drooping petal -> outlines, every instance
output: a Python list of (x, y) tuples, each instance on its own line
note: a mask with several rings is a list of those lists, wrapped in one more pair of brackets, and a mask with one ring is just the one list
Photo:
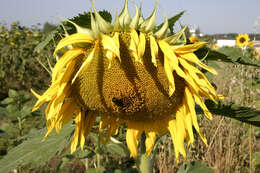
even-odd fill
[(100, 131), (99, 135), (102, 143), (105, 144), (110, 140), (111, 135), (115, 135), (117, 132), (117, 130), (121, 124), (121, 121), (117, 121), (117, 118), (112, 116), (104, 115), (101, 118), (101, 120), (99, 126), (99, 133)]
[(84, 50), (82, 49), (73, 49), (68, 51), (59, 59), (59, 60), (55, 65), (53, 69), (52, 78), (52, 82), (54, 82), (58, 79), (58, 75), (62, 72), (65, 72), (63, 71), (65, 67), (66, 67), (68, 63), (72, 61), (79, 56), (83, 54), (84, 54)]
[(130, 128), (128, 127), (126, 134), (126, 139), (127, 145), (130, 151), (130, 157), (132, 157), (136, 158), (138, 155), (138, 139), (141, 134), (141, 131), (136, 129)]
[(98, 47), (98, 43), (96, 43), (95, 46), (89, 54), (85, 61), (83, 63), (80, 67), (76, 74), (75, 75), (72, 80), (72, 84), (73, 84), (77, 77), (81, 75), (87, 68), (90, 63), (93, 59), (95, 55), (96, 50), (97, 52)]
[(94, 40), (90, 35), (82, 33), (76, 33), (66, 37), (60, 41), (56, 47), (56, 48), (53, 55), (55, 56), (59, 50), (67, 46), (79, 43), (93, 43)]
[(150, 46), (152, 59), (152, 63), (153, 63), (156, 68), (157, 66), (157, 61), (156, 60), (158, 56), (158, 46), (156, 41), (154, 37), (153, 36), (149, 36), (150, 40)]
[(169, 83), (169, 96), (171, 96), (175, 91), (175, 82), (173, 74), (173, 70), (174, 70), (173, 66), (171, 66), (171, 65), (168, 61), (168, 59), (165, 59), (164, 62), (164, 67), (165, 73)]
[(70, 98), (65, 101), (65, 102), (62, 106), (57, 116), (56, 131), (59, 133), (62, 126), (68, 123), (73, 117), (75, 110), (79, 109), (77, 105), (76, 103), (75, 105), (75, 100), (71, 98)]
[(88, 136), (89, 132), (90, 134), (91, 129), (93, 126), (96, 120), (97, 113), (92, 111), (88, 111), (86, 115), (85, 122), (84, 121), (84, 126), (83, 131), (84, 129), (84, 135), (85, 137)]
[(184, 147), (184, 141), (186, 136), (186, 132), (184, 120), (185, 112), (184, 113), (185, 106), (182, 106), (177, 110), (176, 115), (176, 127), (177, 135), (176, 133), (177, 138), (177, 142), (175, 143), (178, 143), (179, 147), (178, 148), (180, 149), (178, 149), (181, 154), (185, 157), (186, 157), (186, 153)]
[(82, 127), (81, 125), (82, 119), (82, 111), (81, 113), (80, 109), (76, 115), (75, 120), (75, 129), (73, 138), (71, 144), (71, 153), (75, 152), (78, 145), (78, 143), (80, 143)]
[(207, 145), (207, 141), (206, 139), (200, 130), (198, 123), (196, 114), (195, 109), (195, 104), (193, 96), (194, 92), (193, 94), (192, 89), (188, 88), (185, 92), (185, 100), (188, 107), (188, 111), (190, 112), (192, 120), (192, 123), (194, 127), (199, 134), (203, 142)]
[(203, 96), (208, 97), (213, 101), (216, 102), (215, 99), (217, 96), (216, 92), (214, 88), (207, 79), (205, 75), (199, 70), (191, 64), (185, 60), (184, 60), (180, 58), (179, 60), (180, 64), (184, 67), (190, 76), (192, 77), (202, 93), (203, 93)]
[(144, 61), (142, 59), (145, 52), (146, 41), (145, 36), (142, 32), (140, 32), (139, 37), (139, 43), (137, 49), (138, 47), (138, 58), (139, 56), (138, 62), (142, 63)]
[(56, 96), (54, 95), (58, 92), (57, 91), (58, 84), (57, 83), (55, 84), (50, 86), (45, 92), (37, 101), (33, 108), (32, 107), (32, 112), (33, 112), (39, 108), (42, 104), (51, 100), (53, 96)]
[(131, 38), (130, 42), (129, 49), (134, 57), (136, 62), (137, 60), (138, 62), (139, 57), (138, 56), (138, 50), (137, 46), (139, 42), (139, 38), (137, 33), (136, 30), (132, 29), (130, 34)]
[(193, 44), (184, 45), (176, 46), (171, 46), (173, 51), (176, 53), (182, 54), (186, 54), (191, 53), (199, 49), (200, 48), (204, 47), (207, 43), (208, 42), (197, 42)]
[(146, 155), (150, 155), (150, 154), (152, 151), (153, 150), (156, 138), (156, 133), (153, 131), (149, 131), (151, 132), (147, 132), (146, 135), (145, 145), (146, 147)]
[(179, 147), (177, 141), (177, 135), (176, 124), (176, 120), (170, 120), (168, 123), (168, 129), (171, 135), (172, 141), (174, 145), (174, 146), (175, 155), (178, 162), (179, 158)]
[(202, 63), (194, 53), (184, 53), (186, 54), (181, 54), (180, 57), (184, 59), (194, 63), (198, 65), (208, 71), (211, 72), (211, 73), (216, 75), (217, 73), (214, 69)]

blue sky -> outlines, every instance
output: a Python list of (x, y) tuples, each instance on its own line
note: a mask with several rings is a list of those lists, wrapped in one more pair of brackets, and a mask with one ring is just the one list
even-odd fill
[[(250, 33), (254, 32), (253, 27), (255, 22), (260, 14), (260, 0), (203, 0), (159, 0), (159, 7), (157, 15), (157, 19), (158, 23), (161, 23), (165, 10), (168, 17), (174, 15), (183, 10), (187, 10), (185, 14), (181, 19), (181, 24), (189, 24), (194, 27), (198, 26), (202, 32), (209, 34), (218, 33), (227, 33), (231, 32), (242, 33)], [(15, 21), (20, 21), (21, 24), (27, 26), (35, 25), (38, 23), (43, 23), (47, 21), (53, 23), (57, 23), (57, 16), (69, 18), (90, 9), (90, 0), (11, 0), (1, 0), (0, 13), (0, 23), (4, 23), (9, 24)], [(95, 0), (95, 5), (98, 11), (99, 10), (105, 9), (111, 12), (114, 17), (117, 7), (120, 12), (124, 2), (124, 0)], [(143, 0), (143, 5), (142, 12), (146, 18), (152, 11), (156, 0)], [(134, 12), (133, 3), (129, 0), (129, 5), (131, 16)], [(132, 0), (136, 3), (139, 4), (139, 0)], [(260, 31), (259, 27), (257, 31)]]

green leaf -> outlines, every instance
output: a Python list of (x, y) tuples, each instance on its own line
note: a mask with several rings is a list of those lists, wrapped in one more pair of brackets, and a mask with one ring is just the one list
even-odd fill
[[(206, 100), (205, 103), (208, 108), (212, 113), (217, 115), (224, 116), (236, 119), (243, 122), (254, 125), (260, 127), (260, 110), (257, 110), (253, 108), (247, 107), (245, 107), (231, 103), (231, 104), (226, 105), (221, 102), (220, 102), (217, 104), (216, 104), (210, 100)], [(202, 113), (202, 111), (201, 109), (197, 109), (198, 112)]]
[(16, 91), (12, 89), (9, 89), (8, 94), (9, 97), (14, 98), (19, 96), (19, 93)]
[(208, 61), (219, 61), (229, 63), (237, 64), (248, 65), (258, 67), (260, 67), (257, 63), (258, 62), (254, 61), (247, 55), (242, 53), (241, 49), (234, 47), (225, 47), (218, 49), (218, 51), (211, 50), (210, 48), (206, 47), (202, 48), (200, 48), (200, 49), (194, 52), (198, 57), (200, 59), (204, 59)]
[(171, 31), (172, 34), (173, 32), (173, 28), (175, 24), (181, 17), (184, 13), (186, 11), (181, 11), (181, 12), (174, 16), (168, 19), (169, 27), (170, 31)]
[(9, 104), (6, 108), (7, 112), (8, 112), (7, 116), (10, 117), (19, 117), (20, 115), (20, 111), (17, 109), (19, 108), (14, 105)]
[(112, 154), (116, 154), (124, 156), (128, 156), (129, 155), (129, 151), (127, 147), (123, 144), (122, 143), (118, 143), (108, 142), (105, 146), (107, 151), (111, 153)]
[(45, 39), (45, 40), (40, 43), (36, 46), (34, 50), (35, 52), (43, 50), (49, 43), (53, 38), (54, 40), (55, 35), (58, 33), (55, 29), (55, 31), (50, 32)]
[(52, 157), (58, 152), (62, 150), (67, 142), (67, 141), (66, 137), (70, 135), (71, 131), (73, 130), (73, 126), (69, 123), (63, 127), (60, 133), (60, 134), (53, 133), (45, 140), (47, 141), (42, 141), (45, 134), (47, 130), (45, 129), (38, 130), (32, 134), (28, 135), (28, 139), (21, 144), (14, 148), (10, 150), (6, 156), (2, 159), (0, 161), (0, 172), (3, 173), (7, 173), (18, 166), (22, 164), (22, 165), (30, 163), (35, 163), (36, 166), (38, 166), (49, 160)]
[(210, 168), (209, 168), (204, 164), (198, 161), (192, 161), (194, 162), (187, 163), (183, 163), (183, 164), (179, 169), (177, 173), (213, 173), (213, 170)]
[(260, 152), (254, 152), (253, 155), (253, 161), (254, 167), (257, 167), (257, 165), (260, 169)]
[(26, 116), (31, 115), (31, 113), (32, 107), (27, 105), (24, 105), (20, 112), (21, 116), (20, 114), (21, 118), (25, 118)]
[[(169, 29), (170, 29), (172, 35), (173, 33), (173, 28), (175, 24), (181, 17), (184, 13), (186, 11), (181, 11), (181, 12), (174, 16), (170, 18), (168, 18)], [(161, 28), (164, 23), (161, 24), (157, 27), (158, 29)]]
[(99, 167), (101, 168), (89, 168), (85, 171), (88, 173), (104, 173), (105, 169), (104, 167)]
[(9, 97), (7, 98), (2, 101), (1, 100), (1, 104), (4, 104), (5, 105), (13, 103), (15, 100), (14, 98)]

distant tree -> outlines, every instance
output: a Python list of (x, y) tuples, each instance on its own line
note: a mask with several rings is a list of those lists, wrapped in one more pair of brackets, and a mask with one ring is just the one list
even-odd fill
[(49, 23), (50, 22), (45, 22), (43, 26), (43, 32), (48, 33), (56, 29), (57, 27), (57, 25)]

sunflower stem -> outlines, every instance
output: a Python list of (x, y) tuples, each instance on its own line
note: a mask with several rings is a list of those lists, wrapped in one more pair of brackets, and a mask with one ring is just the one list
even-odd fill
[(100, 162), (101, 159), (100, 154), (101, 150), (100, 145), (100, 139), (101, 138), (97, 137), (97, 148), (96, 152), (97, 162), (97, 168), (100, 168), (101, 167)]
[(143, 173), (152, 173), (154, 162), (153, 156), (154, 158), (154, 156), (152, 152), (150, 156), (148, 156), (147, 157), (146, 152), (145, 141), (146, 137), (144, 133), (141, 135), (140, 146), (139, 144), (140, 148), (141, 152), (140, 152), (141, 154), (136, 162), (140, 172)]

